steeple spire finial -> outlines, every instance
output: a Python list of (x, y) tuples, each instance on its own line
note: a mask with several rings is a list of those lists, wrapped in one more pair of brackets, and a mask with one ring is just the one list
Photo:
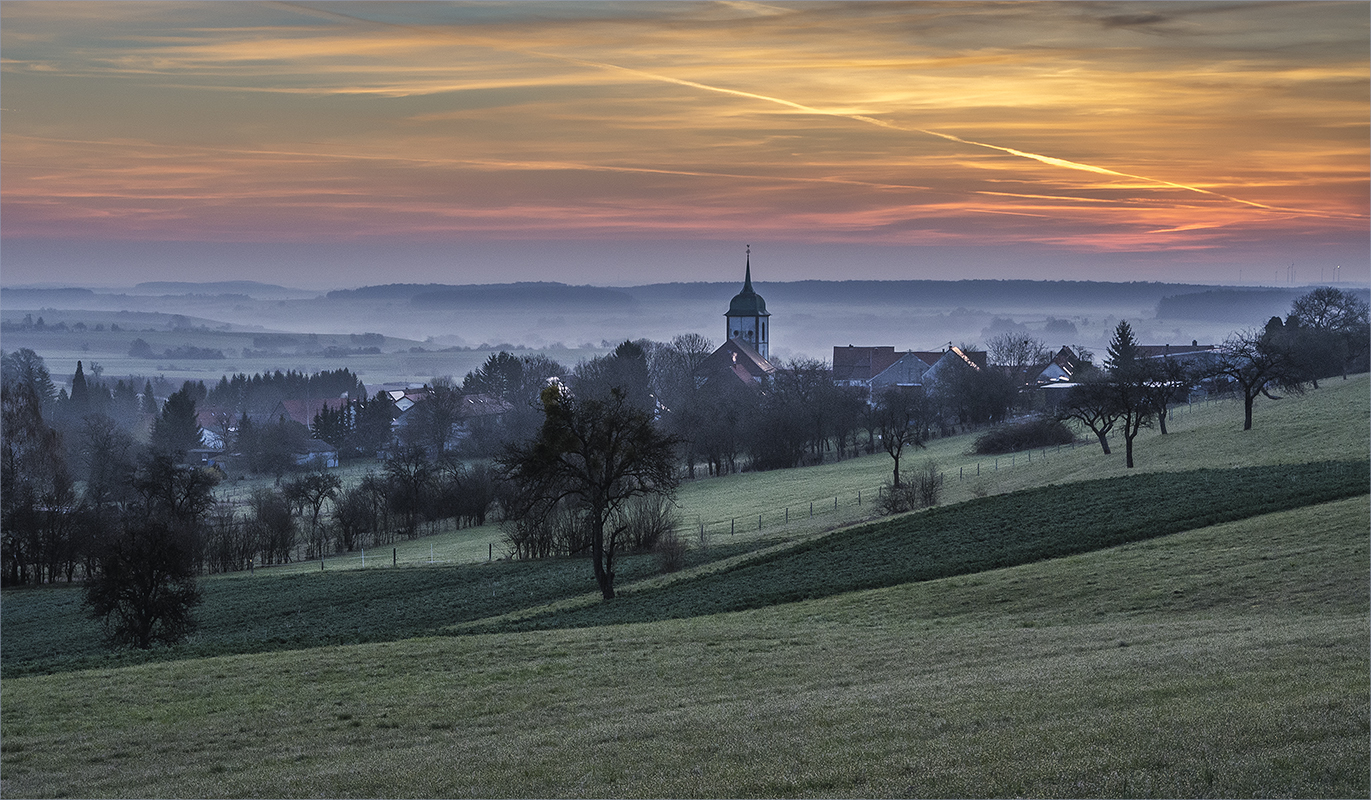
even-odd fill
[(753, 293), (754, 291), (751, 281), (750, 270), (750, 244), (746, 246), (746, 260), (745, 283), (742, 291), (745, 293)]

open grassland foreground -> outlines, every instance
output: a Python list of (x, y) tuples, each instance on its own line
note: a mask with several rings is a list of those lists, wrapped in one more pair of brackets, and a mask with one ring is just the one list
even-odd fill
[(4, 794), (102, 796), (1365, 796), (1367, 792), (1367, 499), (1362, 497), (1254, 518), (1101, 551), (974, 575), (847, 594), (744, 612), (655, 623), (525, 633), (434, 638), (193, 660), (4, 680)]
[[(1168, 529), (984, 564), (943, 544), (911, 562), (912, 569), (948, 552), (968, 568), (867, 580), (883, 551), (908, 559), (924, 521), (987, 520), (1008, 511), (1041, 542), (1063, 541), (1040, 532), (1072, 527), (1034, 505), (1059, 489), (1006, 494), (834, 535), (717, 546), (683, 573), (625, 575), (625, 596), (609, 606), (587, 601), (588, 567), (576, 561), (413, 568), (206, 581), (208, 615), (215, 591), (226, 605), (214, 614), (266, 633), (256, 644), (233, 638), (234, 624), (151, 663), (80, 669), (34, 643), (46, 629), (79, 637), (70, 588), (4, 594), (5, 678), (0, 687), (0, 792), (7, 796), (1368, 796), (1368, 753), (1368, 531), (1366, 382), (1364, 378), (1272, 404), (1245, 435), (1228, 415), (1146, 443), (1167, 471), (1244, 467), (1207, 473), (1218, 496)], [(392, 605), (433, 611), (446, 593), (459, 598), (419, 626), (376, 642), (316, 645), (297, 630)], [(1163, 475), (1158, 485), (1129, 496), (1130, 478), (1098, 484), (1123, 493), (1104, 531), (1129, 516), (1165, 521), (1177, 515)], [(687, 605), (703, 586), (742, 609), (657, 620), (660, 607)], [(1063, 460), (1015, 479), (1063, 483), (1116, 474)], [(767, 568), (816, 583), (798, 602), (764, 581)], [(1261, 508), (1231, 514), (1255, 480)], [(1347, 486), (1322, 499), (1299, 487), (1340, 482)], [(311, 611), (291, 616), (277, 607), (292, 602)], [(363, 603), (342, 603), (348, 594), (369, 593)], [(28, 662), (54, 674), (24, 674)]]

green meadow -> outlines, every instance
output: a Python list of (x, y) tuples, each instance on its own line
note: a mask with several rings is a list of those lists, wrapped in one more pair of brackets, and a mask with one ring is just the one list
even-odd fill
[(936, 459), (946, 475), (943, 507), (874, 521), (868, 495), (890, 472), (885, 454), (788, 471), (689, 481), (678, 498), (685, 527), (698, 531), (686, 570), (662, 575), (650, 555), (626, 560), (617, 601), (598, 603), (585, 561), (487, 562), (498, 532), (488, 527), (452, 531), (401, 545), (362, 567), (343, 559), (206, 579), (201, 631), (191, 642), (149, 654), (105, 654), (69, 587), (4, 592), (0, 791), (9, 796), (1367, 796), (1371, 757), (1367, 650), (1370, 408), (1366, 375), (1275, 402), (1259, 400), (1254, 430), (1242, 432), (1240, 406), (1222, 401), (1178, 410), (1164, 437), (1151, 430), (1138, 439), (1135, 471), (1091, 445), (990, 460), (969, 455), (970, 437), (938, 439), (906, 462)]

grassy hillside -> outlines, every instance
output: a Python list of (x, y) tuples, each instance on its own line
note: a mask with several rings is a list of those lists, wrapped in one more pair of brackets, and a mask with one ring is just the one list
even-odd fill
[(691, 617), (969, 573), (1094, 550), (1208, 525), (1363, 494), (1369, 469), (1365, 460), (1136, 475), (1018, 492), (899, 517), (749, 554), (764, 543), (756, 538), (691, 551), (691, 566), (719, 565), (672, 577), (671, 581), (649, 580), (659, 571), (652, 556), (629, 557), (619, 568), (623, 597), (609, 604), (588, 596), (587, 565), (583, 559), (469, 565), (257, 576), (241, 574), (206, 582), (196, 635), (178, 647), (109, 653), (101, 646), (98, 625), (81, 616), (78, 595), (68, 588), (12, 594), (6, 612), (5, 676), (208, 656), (410, 638), (475, 624), (477, 630), (565, 627)]
[(186, 661), (3, 681), (3, 789), (10, 796), (897, 796), (1365, 796), (1367, 792), (1367, 500), (1359, 498), (1227, 524), (1107, 550), (979, 574), (696, 619), (587, 629), (426, 639)]
[[(1368, 615), (1367, 380), (1363, 377), (1278, 403), (1260, 403), (1255, 430), (1241, 433), (1238, 407), (1220, 404), (1178, 416), (1171, 435), (1140, 440), (1136, 475), (1090, 487), (1078, 481), (1124, 474), (1120, 460), (1083, 447), (993, 472), (994, 484), (948, 486), (951, 499), (986, 494), (985, 499), (815, 539), (839, 515), (733, 536), (715, 534), (693, 571), (656, 577), (648, 560), (626, 567), (624, 609), (659, 608), (705, 586), (711, 594), (773, 593), (743, 608), (795, 597), (792, 580), (810, 572), (829, 585), (812, 599), (674, 620), (587, 620), (588, 565), (576, 561), (411, 568), (227, 576), (204, 582), (224, 602), (214, 614), (221, 648), (178, 652), (178, 660), (77, 670), (45, 650), (73, 641), (74, 592), (63, 588), (4, 593), (5, 678), (0, 687), (0, 792), (13, 796), (669, 796), (1000, 796), (1365, 796), (1368, 792)], [(960, 560), (966, 533), (1013, 548), (1073, 527), (1107, 534), (1116, 520), (1094, 508), (1085, 518), (1112, 524), (1025, 524), (1023, 537), (992, 518), (1042, 519), (1030, 506), (1107, 486), (1136, 492), (1149, 519), (1178, 518), (1125, 544), (1040, 561), (1048, 552), (944, 572), (918, 572)], [(887, 466), (882, 456), (801, 470), (695, 482), (681, 499), (730, 517), (764, 494), (784, 501)], [(1334, 481), (1309, 464), (1331, 460), (1359, 462), (1337, 501), (1315, 502)], [(1206, 498), (1178, 500), (1172, 482), (1198, 486), (1175, 472), (1218, 467)], [(447, 624), (505, 627), (504, 632), (418, 638)], [(14, 662), (53, 660), (60, 674), (19, 676)], [(518, 632), (519, 618), (597, 626)], [(908, 571), (868, 583), (898, 548)], [(935, 455), (962, 458), (968, 440), (949, 439)], [(1250, 517), (1262, 502), (1312, 505)], [(1052, 483), (1057, 487), (995, 497), (1007, 490)]]
[[(195, 610), (199, 628), (188, 641), (176, 647), (111, 652), (102, 645), (100, 625), (82, 615), (79, 591), (62, 586), (10, 592), (5, 596), (3, 676), (7, 679), (17, 675), (136, 664), (152, 660), (194, 659), (212, 655), (294, 649), (373, 641), (390, 641), (435, 633), (451, 625), (531, 608), (582, 595), (591, 585), (587, 560), (561, 559), (552, 561), (354, 570), (332, 573), (316, 569), (307, 572), (254, 575), (241, 573), (202, 582), (203, 603)], [(729, 558), (760, 546), (756, 541), (716, 547), (688, 554), (687, 567)], [(659, 572), (651, 555), (629, 556), (620, 562), (620, 581), (630, 584)]]
[(763, 553), (693, 577), (625, 593), (621, 603), (591, 603), (503, 623), (498, 629), (565, 627), (679, 618), (775, 605), (858, 590), (968, 574), (1106, 548), (1223, 522), (1365, 494), (1370, 469), (1366, 460), (1234, 469), (1145, 474), (1034, 489), (893, 518), (884, 522), (860, 526)]

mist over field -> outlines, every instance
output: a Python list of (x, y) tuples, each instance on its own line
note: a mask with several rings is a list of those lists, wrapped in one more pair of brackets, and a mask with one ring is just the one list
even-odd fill
[[(293, 288), (247, 281), (213, 283), (155, 282), (115, 290), (7, 288), (0, 291), (5, 350), (28, 347), (43, 355), (57, 376), (70, 376), (77, 360), (97, 361), (107, 376), (152, 375), (212, 381), (225, 374), (281, 369), (312, 371), (347, 366), (369, 383), (396, 381), (424, 382), (438, 375), (460, 377), (498, 349), (543, 350), (569, 367), (626, 339), (667, 340), (684, 333), (700, 333), (721, 345), (723, 313), (742, 283), (664, 283), (614, 288), (542, 282), (488, 285), (394, 284), (328, 291)], [(889, 345), (901, 349), (935, 350), (950, 343), (975, 345), (1006, 332), (1101, 353), (1119, 319), (1128, 319), (1142, 342), (1156, 344), (1218, 343), (1234, 330), (1262, 325), (1270, 316), (1287, 314), (1291, 301), (1310, 287), (1255, 289), (1168, 283), (994, 280), (957, 281), (813, 281), (754, 283), (771, 313), (773, 362), (799, 358), (831, 359), (832, 347)], [(223, 359), (186, 358), (186, 346), (223, 352)], [(130, 344), (140, 338), (149, 343), (152, 356), (130, 357)], [(24, 320), (45, 322), (41, 331)]]

